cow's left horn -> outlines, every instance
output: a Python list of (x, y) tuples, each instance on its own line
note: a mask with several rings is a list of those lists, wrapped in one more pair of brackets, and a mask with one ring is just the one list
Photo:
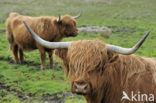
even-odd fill
[(43, 46), (51, 49), (64, 48), (69, 48), (69, 47), (71, 43), (69, 42), (50, 42), (46, 41), (41, 38), (33, 31), (32, 30), (27, 24), (24, 20), (24, 24), (29, 32), (36, 41)]
[(79, 18), (82, 14), (82, 9), (79, 14), (77, 16), (73, 16), (74, 20), (75, 19)]
[(145, 35), (136, 45), (131, 48), (123, 48), (118, 46), (107, 44), (106, 47), (108, 51), (112, 51), (122, 54), (128, 55), (133, 53), (136, 52), (143, 43), (148, 36), (150, 32), (150, 29)]
[(57, 22), (61, 22), (61, 16), (60, 14), (57, 20)]

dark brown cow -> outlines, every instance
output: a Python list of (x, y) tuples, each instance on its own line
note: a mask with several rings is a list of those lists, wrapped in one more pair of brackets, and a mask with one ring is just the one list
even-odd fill
[[(137, 56), (132, 54), (140, 47), (149, 34), (149, 31), (140, 42), (132, 48), (124, 48), (108, 44), (98, 40), (84, 40), (72, 42), (64, 43), (60, 42), (56, 43), (47, 42), (40, 38), (26, 25), (28, 29), (31, 33), (35, 40), (45, 47), (52, 48), (57, 45), (59, 45), (63, 48), (63, 44), (65, 49), (58, 49), (55, 52), (56, 55), (61, 58), (63, 62), (65, 67), (65, 71), (66, 75), (71, 81), (72, 92), (83, 95), (88, 103), (156, 103), (156, 99), (154, 97), (156, 94), (156, 59), (152, 58), (148, 58)], [(58, 48), (60, 47), (55, 47)]]
[[(50, 65), (51, 67), (53, 66), (52, 51), (53, 51), (52, 49), (48, 49), (35, 42), (35, 40), (31, 37), (29, 33), (26, 29), (23, 23), (23, 21), (26, 21), (35, 32), (42, 38), (48, 41), (54, 42), (59, 41), (63, 38), (66, 37), (73, 37), (77, 35), (78, 33), (78, 32), (75, 19), (79, 17), (80, 17), (81, 13), (80, 11), (80, 14), (74, 17), (68, 16), (70, 15), (59, 16), (59, 18), (47, 16), (35, 17), (24, 16), (17, 13), (11, 13), (6, 22), (7, 28), (7, 38), (9, 42), (10, 46), (10, 48), (12, 51), (15, 63), (21, 63), (24, 61), (23, 54), (23, 50), (28, 51), (36, 49), (38, 49), (40, 53), (41, 62), (41, 68), (45, 68), (45, 60), (46, 54), (44, 53), (48, 52), (50, 61)], [(19, 53), (19, 58), (18, 56)]]

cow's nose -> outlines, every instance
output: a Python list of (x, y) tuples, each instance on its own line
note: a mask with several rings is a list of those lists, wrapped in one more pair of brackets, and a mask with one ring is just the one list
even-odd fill
[(72, 92), (80, 94), (87, 94), (85, 93), (89, 90), (87, 90), (88, 88), (88, 84), (82, 81), (80, 82), (74, 82), (72, 88)]
[(74, 85), (76, 90), (77, 88), (77, 91), (81, 92), (82, 91), (87, 89), (87, 84), (83, 85), (80, 85), (75, 83)]

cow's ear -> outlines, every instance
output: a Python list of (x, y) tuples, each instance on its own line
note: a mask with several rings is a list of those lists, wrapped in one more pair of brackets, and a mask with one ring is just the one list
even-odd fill
[(107, 53), (108, 57), (107, 55), (108, 59), (108, 63), (112, 63), (116, 62), (118, 58), (118, 54), (111, 51), (108, 51)]

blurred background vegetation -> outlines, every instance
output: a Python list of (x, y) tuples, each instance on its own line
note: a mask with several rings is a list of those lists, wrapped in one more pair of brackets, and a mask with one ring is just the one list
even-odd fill
[[(17, 12), (24, 15), (33, 16), (41, 16), (45, 15), (50, 16), (58, 16), (59, 14), (64, 15), (64, 14), (75, 15), (81, 10), (83, 11), (83, 15), (77, 20), (78, 27), (97, 26), (110, 28), (112, 30), (112, 34), (107, 38), (99, 33), (91, 33), (81, 32), (77, 37), (73, 38), (67, 38), (62, 41), (70, 41), (86, 39), (98, 39), (108, 43), (125, 47), (130, 47), (134, 45), (150, 28), (151, 34), (143, 45), (136, 53), (136, 54), (141, 56), (156, 57), (156, 0), (0, 0), (0, 103), (40, 103), (44, 102), (46, 103), (50, 102), (55, 103), (84, 103), (85, 101), (83, 97), (75, 95), (70, 93), (70, 84), (65, 78), (64, 74), (63, 69), (59, 60), (54, 56), (55, 65), (53, 69), (48, 68), (42, 72), (39, 68), (40, 64), (39, 54), (37, 50), (30, 52), (25, 52), (25, 59), (27, 62), (25, 65), (13, 64), (11, 52), (9, 51), (9, 47), (8, 43), (6, 39), (5, 30), (5, 21), (8, 16), (10, 12)], [(48, 66), (48, 59), (46, 63)]]

